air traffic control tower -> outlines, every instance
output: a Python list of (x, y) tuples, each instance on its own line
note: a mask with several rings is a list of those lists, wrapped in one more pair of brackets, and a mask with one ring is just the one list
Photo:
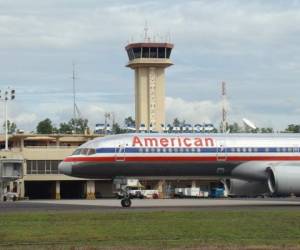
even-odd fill
[(173, 46), (171, 43), (161, 43), (146, 41), (148, 42), (136, 43), (130, 43), (125, 48), (128, 54), (129, 60), (128, 64), (125, 66), (129, 67), (135, 71), (135, 115), (136, 127), (137, 131), (141, 127), (145, 126), (145, 130), (161, 131), (165, 123), (165, 76), (164, 74), (165, 68), (171, 66), (172, 64), (170, 57)]

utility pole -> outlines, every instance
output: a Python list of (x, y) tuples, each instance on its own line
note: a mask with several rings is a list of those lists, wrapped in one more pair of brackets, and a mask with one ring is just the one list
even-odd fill
[(221, 132), (225, 133), (227, 130), (227, 109), (226, 104), (227, 106), (226, 91), (226, 83), (224, 80), (222, 83), (222, 115), (221, 128)]
[(76, 79), (75, 70), (75, 64), (74, 61), (72, 65), (73, 65), (72, 77), (73, 83), (73, 117), (75, 123), (76, 117), (76, 88), (75, 83)]
[(76, 73), (74, 60), (72, 64), (73, 68), (72, 72), (73, 88), (73, 117), (75, 133), (77, 132), (77, 119), (81, 118), (81, 114), (78, 107), (76, 103), (76, 79), (78, 79)]

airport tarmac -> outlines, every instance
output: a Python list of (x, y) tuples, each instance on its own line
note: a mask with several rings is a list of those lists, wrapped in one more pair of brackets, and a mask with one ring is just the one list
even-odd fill
[(32, 200), (12, 202), (0, 202), (0, 212), (37, 211), (97, 211), (101, 212), (120, 211), (147, 211), (172, 210), (176, 211), (185, 210), (218, 210), (263, 209), (300, 209), (300, 198), (263, 198), (258, 199), (154, 199), (144, 200), (136, 199), (132, 200), (132, 208), (122, 208), (120, 204), (120, 200), (114, 199), (81, 200)]

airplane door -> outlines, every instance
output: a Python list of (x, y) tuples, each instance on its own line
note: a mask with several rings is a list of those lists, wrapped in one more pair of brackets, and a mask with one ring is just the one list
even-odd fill
[(115, 161), (125, 161), (125, 147), (126, 149), (125, 145), (121, 144), (116, 147), (115, 156)]
[(226, 161), (227, 159), (227, 153), (225, 140), (220, 140), (219, 142), (218, 140), (217, 151), (217, 161)]

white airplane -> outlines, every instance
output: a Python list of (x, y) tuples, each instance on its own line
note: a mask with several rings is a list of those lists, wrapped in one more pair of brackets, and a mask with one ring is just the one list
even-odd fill
[[(59, 171), (64, 174), (77, 177), (90, 178), (106, 178), (127, 177), (150, 176), (206, 176), (219, 177), (224, 180), (229, 192), (236, 195), (259, 195), (267, 193), (285, 195), (300, 195), (300, 134), (295, 134), (123, 134), (97, 138), (87, 142), (74, 151), (72, 155), (64, 159), (59, 166)], [(122, 207), (129, 207), (132, 203), (126, 195), (122, 202)]]

